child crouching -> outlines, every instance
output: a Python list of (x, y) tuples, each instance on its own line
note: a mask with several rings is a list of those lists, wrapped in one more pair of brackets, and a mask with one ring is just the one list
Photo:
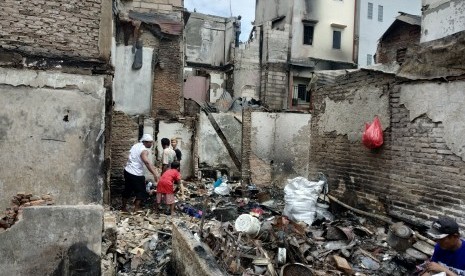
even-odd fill
[(155, 211), (157, 214), (159, 205), (164, 198), (164, 203), (170, 207), (171, 215), (174, 215), (174, 208), (175, 198), (174, 193), (178, 192), (174, 188), (174, 184), (180, 184), (181, 180), (181, 176), (179, 171), (180, 165), (179, 161), (175, 161), (171, 164), (171, 168), (164, 172), (161, 176), (158, 183), (157, 187), (156, 200), (154, 205)]

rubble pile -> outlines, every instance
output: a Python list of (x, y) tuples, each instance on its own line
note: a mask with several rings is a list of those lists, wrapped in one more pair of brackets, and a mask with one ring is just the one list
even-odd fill
[[(416, 266), (431, 256), (433, 249), (432, 244), (417, 238), (414, 231), (401, 223), (391, 223), (359, 216), (350, 210), (334, 215), (330, 211), (330, 205), (336, 204), (324, 193), (328, 191), (323, 181), (308, 183), (304, 178), (299, 178), (290, 186), (294, 190), (278, 189), (260, 189), (252, 185), (244, 187), (237, 183), (229, 183), (225, 180), (204, 179), (199, 183), (184, 182), (183, 194), (177, 194), (176, 212), (175, 216), (182, 220), (197, 240), (203, 242), (209, 246), (222, 269), (230, 275), (405, 275), (415, 271)], [(130, 214), (116, 212), (114, 242), (109, 242), (112, 238), (104, 238), (102, 256), (107, 267), (114, 263), (117, 275), (165, 275), (170, 262), (171, 246), (171, 217), (164, 214), (155, 215), (149, 211)], [(305, 222), (292, 220), (299, 199), (288, 195), (300, 189), (297, 182), (314, 188), (306, 200), (311, 202), (313, 217)], [(286, 205), (286, 198), (291, 198), (294, 205)], [(305, 218), (302, 208), (296, 211)]]
[[(356, 275), (406, 275), (414, 270), (416, 264), (425, 260), (427, 255), (415, 250), (419, 255), (412, 254), (408, 251), (404, 253), (396, 251), (387, 242), (387, 230), (383, 227), (376, 227), (363, 218), (359, 218), (347, 212), (344, 217), (334, 221), (318, 221), (312, 226), (291, 221), (282, 216), (274, 216), (267, 218), (261, 218), (261, 228), (257, 235), (249, 235), (236, 231), (234, 226), (230, 223), (209, 223), (205, 230), (205, 241), (211, 248), (218, 261), (231, 275), (298, 275), (296, 274), (285, 274), (286, 269), (297, 269), (308, 272), (302, 275), (335, 275), (359, 273)], [(427, 246), (426, 250), (432, 252), (432, 246)], [(300, 264), (298, 268), (290, 266), (296, 263)]]
[(107, 210), (105, 213), (105, 229), (102, 242), (102, 275), (135, 275), (160, 275), (165, 271), (170, 260), (171, 248), (171, 226), (170, 217), (163, 214), (159, 215), (153, 214), (150, 210), (143, 212), (139, 212), (132, 214)]
[[(233, 275), (339, 275), (343, 274), (372, 275), (405, 275), (414, 272), (417, 265), (426, 260), (433, 253), (433, 245), (423, 241), (416, 241), (414, 231), (401, 223), (392, 224), (368, 220), (349, 211), (338, 215), (338, 219), (329, 211), (330, 201), (325, 195), (327, 191), (326, 179), (311, 183), (301, 177), (288, 182), (287, 195), (289, 199), (290, 188), (303, 193), (301, 184), (308, 189), (314, 186), (314, 192), (307, 192), (305, 199), (309, 207), (314, 205), (313, 214), (316, 221), (297, 222), (290, 219), (292, 212), (298, 212), (296, 202), (303, 199), (292, 198), (293, 207), (289, 208), (282, 199), (287, 196), (274, 190), (261, 190), (254, 186), (248, 186), (246, 190), (236, 183), (228, 184), (231, 191), (230, 195), (226, 196), (208, 192), (202, 204), (198, 198), (191, 198), (194, 211), (190, 215), (196, 218), (195, 206), (205, 213), (206, 222), (189, 221), (197, 226), (191, 226), (193, 234), (208, 245), (224, 270)], [(206, 186), (205, 190), (210, 191), (211, 187)], [(307, 202), (314, 201), (312, 205)], [(198, 193), (198, 189), (192, 193)]]
[(0, 229), (7, 229), (11, 227), (16, 221), (20, 220), (22, 215), (23, 209), (30, 206), (34, 206), (53, 205), (54, 203), (52, 195), (48, 194), (42, 195), (43, 196), (34, 195), (31, 193), (20, 192), (12, 197), (11, 202), (11, 207), (7, 208), (3, 215), (0, 219)]

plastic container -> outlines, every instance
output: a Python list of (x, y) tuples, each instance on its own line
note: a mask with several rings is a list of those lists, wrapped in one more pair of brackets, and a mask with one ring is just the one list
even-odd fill
[(237, 231), (246, 233), (247, 234), (255, 237), (259, 234), (260, 228), (260, 223), (258, 219), (248, 214), (242, 214), (236, 219), (235, 223), (235, 227)]
[(146, 185), (146, 191), (148, 194), (153, 186), (153, 183), (152, 182), (148, 182)]

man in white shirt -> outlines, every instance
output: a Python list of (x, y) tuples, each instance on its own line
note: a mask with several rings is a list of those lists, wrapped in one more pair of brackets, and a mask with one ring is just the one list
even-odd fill
[(150, 149), (153, 144), (153, 137), (149, 134), (144, 134), (139, 142), (131, 147), (127, 163), (124, 169), (125, 188), (122, 197), (122, 211), (127, 211), (127, 203), (129, 198), (134, 195), (136, 198), (134, 202), (134, 211), (139, 211), (141, 203), (148, 195), (145, 186), (145, 179), (143, 167), (145, 165), (150, 172), (154, 176), (154, 180), (157, 181), (159, 177), (157, 170), (150, 162), (148, 157)]

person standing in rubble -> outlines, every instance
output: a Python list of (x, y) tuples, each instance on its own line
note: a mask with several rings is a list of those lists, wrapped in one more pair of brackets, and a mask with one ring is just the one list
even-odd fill
[(128, 159), (124, 171), (125, 186), (122, 197), (122, 211), (127, 211), (127, 207), (128, 199), (135, 194), (134, 211), (140, 211), (141, 203), (148, 195), (146, 191), (144, 171), (143, 169), (144, 164), (153, 176), (156, 182), (159, 178), (157, 170), (151, 163), (149, 159), (149, 151), (153, 144), (153, 137), (149, 134), (144, 134), (139, 142), (131, 147)]
[(175, 137), (171, 138), (171, 146), (172, 148), (175, 152), (177, 161), (180, 162), (181, 162), (182, 158), (182, 153), (178, 147), (177, 146), (177, 139), (178, 138)]
[[(181, 163), (182, 158), (182, 154), (181, 150), (177, 147), (178, 143), (177, 144), (177, 139), (176, 137), (172, 137), (171, 140), (171, 146), (172, 148), (175, 152), (177, 161), (180, 163)], [(185, 200), (184, 199), (185, 195), (184, 196), (185, 192), (184, 186), (182, 181), (181, 179), (180, 185), (181, 199)]]
[(165, 171), (166, 171), (171, 168), (171, 166), (172, 162), (176, 161), (176, 154), (174, 150), (170, 148), (170, 140), (167, 138), (162, 138), (161, 140), (161, 144), (163, 149), (162, 156), (162, 170), (161, 174), (163, 175)]
[(428, 232), (429, 236), (436, 241), (436, 245), (434, 251), (431, 261), (424, 264), (425, 272), (420, 275), (425, 276), (432, 275), (443, 272), (448, 276), (465, 275), (465, 241), (460, 238), (459, 227), (457, 223), (454, 219), (447, 217), (442, 217), (435, 221)]
[(174, 215), (174, 208), (175, 198), (174, 194), (176, 193), (178, 189), (174, 190), (174, 184), (181, 184), (180, 164), (178, 161), (174, 161), (171, 165), (171, 168), (166, 171), (161, 177), (158, 183), (156, 193), (156, 200), (154, 206), (154, 212), (158, 214), (158, 207), (162, 202), (162, 201), (170, 207), (170, 211), (171, 215)]

